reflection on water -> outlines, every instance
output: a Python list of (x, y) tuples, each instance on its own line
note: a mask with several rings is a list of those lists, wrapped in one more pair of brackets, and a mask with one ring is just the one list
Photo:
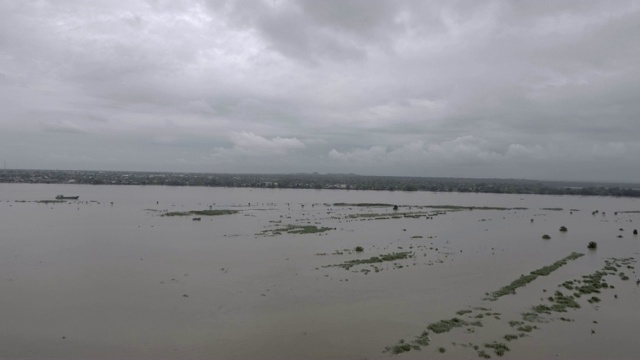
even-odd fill
[[(483, 296), (520, 276), (580, 250), (587, 255), (489, 305), (504, 318), (515, 317), (540, 301), (543, 290), (555, 291), (556, 284), (600, 269), (607, 257), (639, 256), (640, 239), (631, 232), (640, 225), (640, 214), (614, 212), (640, 210), (640, 203), (634, 199), (527, 195), (252, 189), (0, 184), (0, 308), (4, 309), (0, 337), (0, 358), (170, 359), (175, 358), (283, 358), (344, 359), (387, 358), (383, 347), (420, 334), (429, 323), (453, 317), (458, 310), (487, 304)], [(602, 297), (603, 302), (568, 313), (573, 322), (553, 322), (509, 345), (514, 357), (630, 358), (638, 350), (632, 335), (640, 330), (640, 317), (635, 310), (640, 296), (635, 269), (627, 269), (630, 278)], [(501, 339), (506, 329), (490, 322), (474, 334), (446, 334), (420, 352), (403, 353), (402, 358), (430, 357), (441, 346), (447, 348), (442, 358), (476, 357), (475, 353), (459, 345), (469, 339), (478, 343)], [(402, 251), (411, 251), (411, 259), (345, 268), (327, 266)], [(160, 216), (162, 212), (211, 209), (239, 209), (237, 214), (201, 218)], [(425, 205), (492, 206), (527, 210), (436, 210)], [(331, 231), (299, 234), (268, 230), (284, 229), (289, 225), (329, 227)], [(332, 206), (337, 202), (398, 204), (401, 208), (380, 207)], [(37, 203), (60, 194), (81, 196), (79, 200), (62, 203)], [(597, 251), (587, 251), (588, 241), (598, 241)], [(352, 251), (357, 245), (365, 248), (361, 254)], [(557, 230), (562, 226), (569, 228), (565, 234)], [(397, 216), (402, 212), (420, 216)]]

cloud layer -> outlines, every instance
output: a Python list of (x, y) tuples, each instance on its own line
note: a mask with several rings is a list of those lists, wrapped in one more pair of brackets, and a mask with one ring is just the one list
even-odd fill
[(356, 172), (361, 174), (640, 181), (640, 120), (640, 4), (636, 1), (544, 1), (439, 2), (415, 0), (267, 1), (231, 0), (190, 1), (139, 0), (126, 2), (69, 0), (65, 1), (0, 1), (0, 154), (8, 167), (241, 172)]

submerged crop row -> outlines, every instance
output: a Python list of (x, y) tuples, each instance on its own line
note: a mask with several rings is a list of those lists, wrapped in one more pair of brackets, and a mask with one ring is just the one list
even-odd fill
[(540, 276), (546, 276), (548, 275), (562, 266), (567, 264), (568, 261), (575, 260), (585, 255), (581, 253), (573, 252), (573, 253), (560, 260), (557, 261), (552, 264), (530, 272), (528, 275), (521, 275), (521, 277), (515, 280), (510, 284), (503, 287), (498, 290), (491, 293), (484, 299), (494, 301), (501, 297), (506, 295), (515, 294), (516, 289), (524, 286), (538, 278)]
[[(573, 292), (568, 294), (564, 293), (560, 290), (555, 291), (553, 295), (547, 298), (547, 303), (531, 306), (530, 311), (521, 314), (521, 320), (514, 320), (508, 321), (508, 325), (519, 333), (515, 334), (511, 333), (502, 337), (509, 342), (518, 340), (534, 330), (541, 329), (536, 325), (531, 325), (527, 323), (540, 323), (558, 320), (570, 322), (574, 320), (565, 317), (555, 318), (550, 318), (546, 316), (556, 313), (565, 313), (571, 310), (581, 309), (580, 299), (584, 297), (589, 304), (597, 303), (601, 301), (595, 294), (599, 294), (605, 290), (615, 288), (604, 280), (608, 276), (618, 276), (623, 281), (628, 279), (621, 270), (622, 268), (633, 269), (634, 257), (607, 259), (603, 268), (589, 275), (585, 275), (580, 278), (563, 282), (557, 286)], [(491, 313), (488, 308), (477, 307), (472, 309), (461, 310), (456, 313), (461, 316), (466, 316), (469, 320), (458, 318), (443, 320), (428, 325), (426, 329), (412, 341), (408, 342), (403, 339), (391, 346), (387, 346), (383, 351), (395, 354), (399, 354), (413, 350), (419, 350), (432, 342), (432, 334), (436, 335), (452, 331), (457, 328), (466, 328), (466, 333), (475, 333), (474, 327), (480, 327), (484, 325), (478, 320), (473, 320), (490, 316), (497, 320), (501, 320), (499, 313)], [(495, 355), (502, 356), (510, 349), (506, 344), (496, 341), (486, 343), (482, 346), (471, 343), (459, 344), (463, 347), (470, 348), (476, 351), (478, 356), (482, 358), (492, 358), (486, 350), (493, 350)], [(547, 275), (552, 271), (563, 265), (569, 260), (579, 258), (583, 254), (573, 253), (571, 255), (551, 265), (535, 271), (536, 276)], [(473, 312), (480, 310), (480, 314), (473, 315)], [(443, 346), (437, 350), (442, 353)], [(596, 333), (592, 328), (591, 333)]]

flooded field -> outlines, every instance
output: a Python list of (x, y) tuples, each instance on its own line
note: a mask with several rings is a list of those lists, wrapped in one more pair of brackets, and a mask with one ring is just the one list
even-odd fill
[[(0, 359), (331, 359), (514, 358), (518, 359), (559, 358), (570, 359), (635, 358), (640, 346), (636, 339), (640, 329), (640, 291), (636, 259), (640, 258), (640, 237), (633, 232), (640, 227), (640, 200), (622, 198), (444, 193), (158, 187), (0, 184), (0, 309)], [(59, 194), (80, 196), (78, 200), (49, 201)]]

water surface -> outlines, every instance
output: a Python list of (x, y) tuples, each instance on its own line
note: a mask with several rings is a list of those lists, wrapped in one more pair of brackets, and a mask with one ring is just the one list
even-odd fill
[[(608, 257), (638, 257), (640, 239), (631, 232), (638, 227), (640, 214), (614, 212), (640, 210), (639, 200), (622, 198), (489, 194), (172, 187), (0, 184), (0, 305), (4, 315), (0, 331), (0, 358), (13, 359), (282, 359), (367, 359), (394, 357), (382, 350), (400, 339), (412, 339), (433, 322), (453, 317), (458, 309), (488, 305), (507, 321), (541, 302), (543, 290), (553, 290), (563, 281), (599, 270)], [(640, 297), (635, 269), (628, 269), (629, 281), (610, 280), (617, 288), (602, 295), (602, 302), (567, 313), (573, 322), (551, 321), (525, 337), (510, 343), (507, 358), (633, 358), (640, 348), (634, 338), (640, 329), (640, 316), (636, 310)], [(499, 340), (509, 328), (495, 320), (472, 334), (453, 332), (433, 338), (433, 345), (397, 357), (476, 358), (475, 352), (458, 344)], [(498, 289), (520, 276), (562, 258), (575, 250), (587, 255), (496, 302), (483, 301), (486, 292)], [(379, 272), (325, 266), (400, 251), (412, 251), (412, 259), (381, 264)], [(429, 218), (387, 218), (399, 212), (436, 212), (427, 205), (526, 208), (518, 210), (478, 210), (448, 211)], [(238, 209), (238, 214), (208, 217), (193, 222), (192, 216), (162, 217), (162, 212), (210, 209)], [(263, 231), (292, 224), (335, 228), (324, 233), (264, 235)], [(337, 202), (398, 204), (401, 209), (335, 206)], [(79, 195), (80, 200), (46, 204), (35, 201), (54, 198), (56, 194)], [(384, 220), (351, 216), (366, 213), (378, 213)], [(598, 241), (597, 251), (586, 250), (588, 241)], [(568, 233), (558, 232), (560, 225), (569, 227)], [(361, 245), (364, 253), (348, 252)], [(448, 350), (443, 355), (436, 351), (442, 346)], [(552, 240), (540, 239), (546, 233)]]

